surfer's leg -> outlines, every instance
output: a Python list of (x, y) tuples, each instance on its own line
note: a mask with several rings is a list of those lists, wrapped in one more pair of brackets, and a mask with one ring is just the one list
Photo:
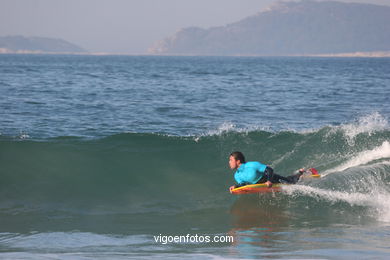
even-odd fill
[(299, 179), (303, 173), (299, 173), (294, 175), (291, 175), (286, 177), (279, 175), (275, 173), (273, 173), (272, 183), (285, 183), (294, 184), (298, 182), (299, 180)]
[(275, 173), (273, 175), (272, 183), (284, 183), (282, 182), (292, 183), (292, 181), (287, 177), (282, 176)]
[(265, 183), (268, 180), (272, 182), (273, 183), (280, 183), (285, 182), (290, 183), (290, 180), (286, 178), (275, 173), (271, 167), (267, 167), (265, 171), (265, 176), (261, 179), (265, 178)]
[(298, 182), (300, 177), (302, 176), (303, 172), (300, 172), (300, 173), (293, 175), (291, 175), (284, 178), (287, 179), (289, 183), (294, 184)]
[(264, 176), (256, 183), (259, 184), (264, 183), (268, 181), (268, 180), (272, 182), (273, 183), (286, 183), (293, 184), (297, 182), (302, 174), (303, 173), (299, 173), (299, 174), (286, 177), (276, 174), (271, 167), (267, 167), (264, 173)]
[(286, 183), (293, 184), (297, 183), (302, 174), (301, 172), (297, 174), (285, 177), (277, 174), (275, 173), (274, 172), (272, 168), (267, 166), (266, 171), (265, 169), (264, 176), (256, 183), (261, 184), (259, 183), (264, 183), (268, 180), (269, 180), (273, 183)]

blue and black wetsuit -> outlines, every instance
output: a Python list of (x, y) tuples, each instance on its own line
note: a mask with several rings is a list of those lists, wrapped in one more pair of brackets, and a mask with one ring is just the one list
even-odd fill
[(258, 162), (247, 162), (240, 165), (240, 166), (235, 173), (234, 177), (238, 185), (234, 186), (238, 187), (250, 184), (264, 183), (268, 181), (275, 183), (289, 183), (291, 184), (296, 183), (301, 175), (301, 173), (292, 176), (284, 177), (274, 173), (272, 168), (266, 165), (262, 164)]

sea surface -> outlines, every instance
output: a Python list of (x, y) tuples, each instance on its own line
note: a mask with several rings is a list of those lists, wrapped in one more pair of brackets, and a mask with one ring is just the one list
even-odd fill
[[(336, 259), (390, 259), (390, 58), (216, 57), (25, 55), (0, 55), (0, 259)], [(239, 196), (229, 194), (228, 187), (234, 183), (233, 171), (228, 168), (228, 155), (235, 150), (243, 151), (248, 161), (258, 161), (270, 165), (277, 173), (287, 176), (302, 167), (316, 167), (323, 176), (318, 179), (304, 179), (297, 184), (285, 187), (282, 192)], [(156, 239), (169, 236), (229, 236), (233, 240), (228, 242), (164, 241)]]

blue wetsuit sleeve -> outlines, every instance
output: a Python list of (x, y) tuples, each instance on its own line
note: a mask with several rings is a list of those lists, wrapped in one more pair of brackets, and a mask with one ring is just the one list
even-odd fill
[(266, 177), (268, 182), (270, 180), (270, 176), (267, 173), (267, 166), (263, 164), (259, 163), (258, 162), (256, 169), (256, 171), (260, 173), (260, 175), (259, 180), (263, 178), (265, 175)]
[(240, 179), (238, 172), (237, 174), (237, 171), (234, 175), (234, 177), (237, 183), (240, 184), (242, 183), (241, 177)]

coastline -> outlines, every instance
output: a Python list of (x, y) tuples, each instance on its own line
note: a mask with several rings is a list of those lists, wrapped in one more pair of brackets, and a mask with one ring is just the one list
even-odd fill
[(34, 54), (41, 55), (75, 55), (98, 56), (181, 56), (188, 57), (193, 56), (197, 57), (208, 56), (234, 57), (323, 57), (350, 58), (386, 58), (390, 57), (390, 51), (357, 52), (335, 53), (311, 54), (302, 54), (280, 55), (258, 55), (252, 54), (222, 55), (214, 55), (210, 54), (208, 55), (184, 54), (174, 54), (176, 53), (168, 54), (142, 53), (120, 53), (98, 52), (47, 52), (43, 51), (23, 50), (11, 50), (4, 48), (0, 48), (0, 54), (16, 54), (21, 55), (25, 54), (30, 55)]

